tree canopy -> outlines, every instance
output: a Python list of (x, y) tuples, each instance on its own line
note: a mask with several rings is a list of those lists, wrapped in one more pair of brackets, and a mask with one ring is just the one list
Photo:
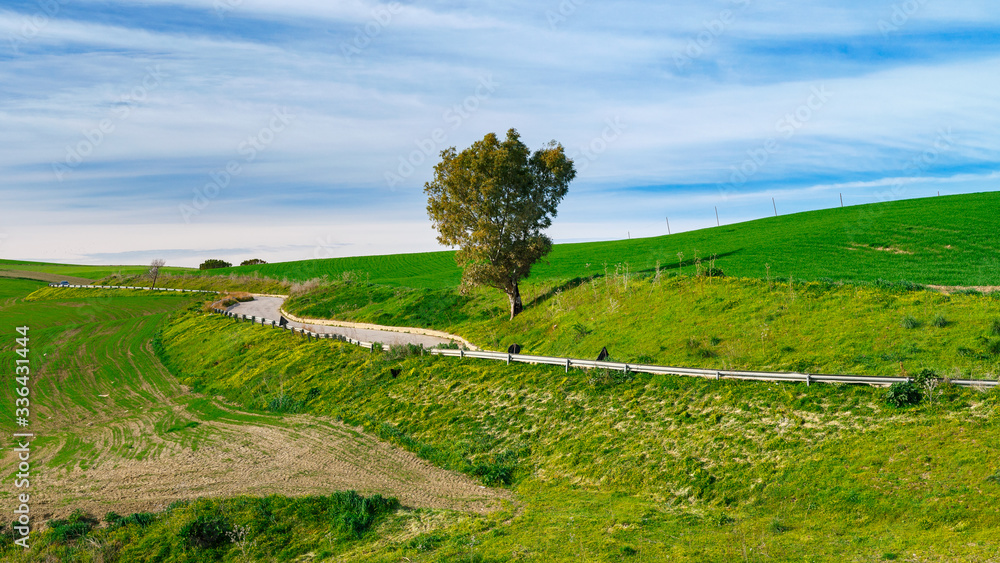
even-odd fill
[(529, 276), (532, 265), (551, 250), (552, 241), (543, 233), (557, 213), (557, 206), (568, 191), (568, 186), (576, 174), (572, 160), (567, 157), (562, 146), (553, 140), (533, 154), (521, 140), (517, 131), (511, 128), (502, 143), (493, 132), (460, 153), (453, 147), (441, 152), (441, 162), (436, 165), (434, 179), (424, 185), (428, 200), (427, 211), (439, 235), (437, 239), (441, 244), (459, 247), (455, 260), (463, 270), (463, 283), (493, 287), (504, 291), (509, 296), (512, 318), (523, 309), (518, 287), (519, 281)]

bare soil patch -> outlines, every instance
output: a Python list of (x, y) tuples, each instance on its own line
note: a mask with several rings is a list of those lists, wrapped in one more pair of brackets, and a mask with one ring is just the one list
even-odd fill
[[(246, 425), (217, 422), (204, 422), (195, 430), (179, 430), (176, 442), (156, 437), (151, 422), (142, 418), (113, 425), (82, 425), (81, 440), (95, 444), (99, 452), (92, 459), (79, 459), (72, 468), (48, 468), (46, 464), (60, 448), (58, 444), (39, 450), (36, 462), (41, 471), (33, 483), (33, 509), (45, 519), (64, 517), (78, 507), (100, 516), (111, 510), (124, 514), (162, 510), (174, 501), (202, 497), (263, 496), (274, 494), (289, 496), (320, 495), (351, 489), (363, 494), (378, 494), (397, 497), (404, 506), (486, 512), (500, 508), (512, 496), (506, 491), (483, 487), (464, 475), (437, 468), (409, 453), (356, 429), (310, 416), (285, 417), (286, 426)], [(182, 432), (195, 432), (204, 438), (194, 447), (183, 444)], [(140, 448), (151, 454), (141, 460), (127, 457)], [(15, 462), (8, 452), (3, 465)]]

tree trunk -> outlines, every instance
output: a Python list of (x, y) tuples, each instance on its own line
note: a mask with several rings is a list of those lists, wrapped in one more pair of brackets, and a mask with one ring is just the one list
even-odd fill
[(520, 295), (518, 284), (515, 282), (512, 289), (507, 291), (511, 306), (511, 312), (510, 319), (513, 320), (513, 318), (523, 310), (523, 306)]
[(150, 289), (155, 289), (155, 286), (156, 280), (158, 276), (158, 270), (154, 275), (151, 287)]

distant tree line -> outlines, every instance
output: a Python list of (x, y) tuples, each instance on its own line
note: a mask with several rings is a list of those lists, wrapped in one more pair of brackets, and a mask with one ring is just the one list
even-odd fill
[[(226, 261), (218, 259), (209, 259), (202, 263), (199, 267), (200, 270), (204, 270), (220, 268), (227, 268), (232, 266), (232, 264)], [(252, 259), (242, 261), (240, 266), (267, 264), (265, 260), (256, 258)]]

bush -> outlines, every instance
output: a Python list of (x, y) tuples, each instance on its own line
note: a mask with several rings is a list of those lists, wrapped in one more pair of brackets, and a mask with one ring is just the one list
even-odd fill
[(256, 265), (267, 264), (265, 260), (255, 258), (253, 259), (245, 260), (241, 262), (240, 266)]
[(939, 314), (934, 319), (932, 322), (933, 326), (941, 328), (945, 327), (950, 323), (943, 315)]
[(180, 529), (178, 535), (189, 547), (209, 549), (218, 547), (230, 542), (231, 525), (225, 517), (216, 515), (202, 515), (187, 523)]
[(209, 259), (202, 263), (199, 267), (200, 270), (204, 270), (222, 268), (227, 268), (232, 266), (232, 264), (222, 260), (216, 259)]
[(904, 407), (919, 404), (923, 397), (917, 385), (909, 381), (905, 381), (892, 384), (888, 389), (886, 393), (886, 400), (888, 404), (897, 407)]
[(332, 508), (334, 512), (333, 523), (339, 530), (354, 538), (359, 538), (370, 528), (378, 518), (399, 508), (399, 503), (397, 499), (391, 497), (387, 498), (377, 494), (370, 497), (364, 497), (352, 491), (334, 493), (330, 497)]
[(113, 530), (122, 527), (134, 524), (140, 527), (145, 527), (155, 522), (156, 516), (151, 513), (135, 513), (129, 516), (124, 517), (112, 511), (107, 513), (104, 519), (108, 524), (109, 529)]
[(506, 450), (498, 454), (492, 456), (485, 462), (476, 464), (472, 472), (476, 476), (481, 478), (482, 482), (486, 485), (510, 485), (513, 481), (513, 475), (516, 468), (518, 457), (516, 453), (510, 450)]
[(300, 411), (303, 406), (303, 402), (292, 397), (286, 394), (282, 394), (270, 400), (268, 404), (268, 410), (273, 412), (284, 413), (295, 413)]
[(1000, 319), (994, 319), (991, 324), (990, 331), (993, 335), (1000, 336)]
[(905, 315), (900, 325), (904, 328), (911, 329), (918, 328), (921, 323), (915, 318), (909, 315)]
[(78, 508), (66, 519), (49, 520), (48, 525), (56, 542), (65, 542), (82, 537), (88, 533), (98, 524), (98, 520)]

